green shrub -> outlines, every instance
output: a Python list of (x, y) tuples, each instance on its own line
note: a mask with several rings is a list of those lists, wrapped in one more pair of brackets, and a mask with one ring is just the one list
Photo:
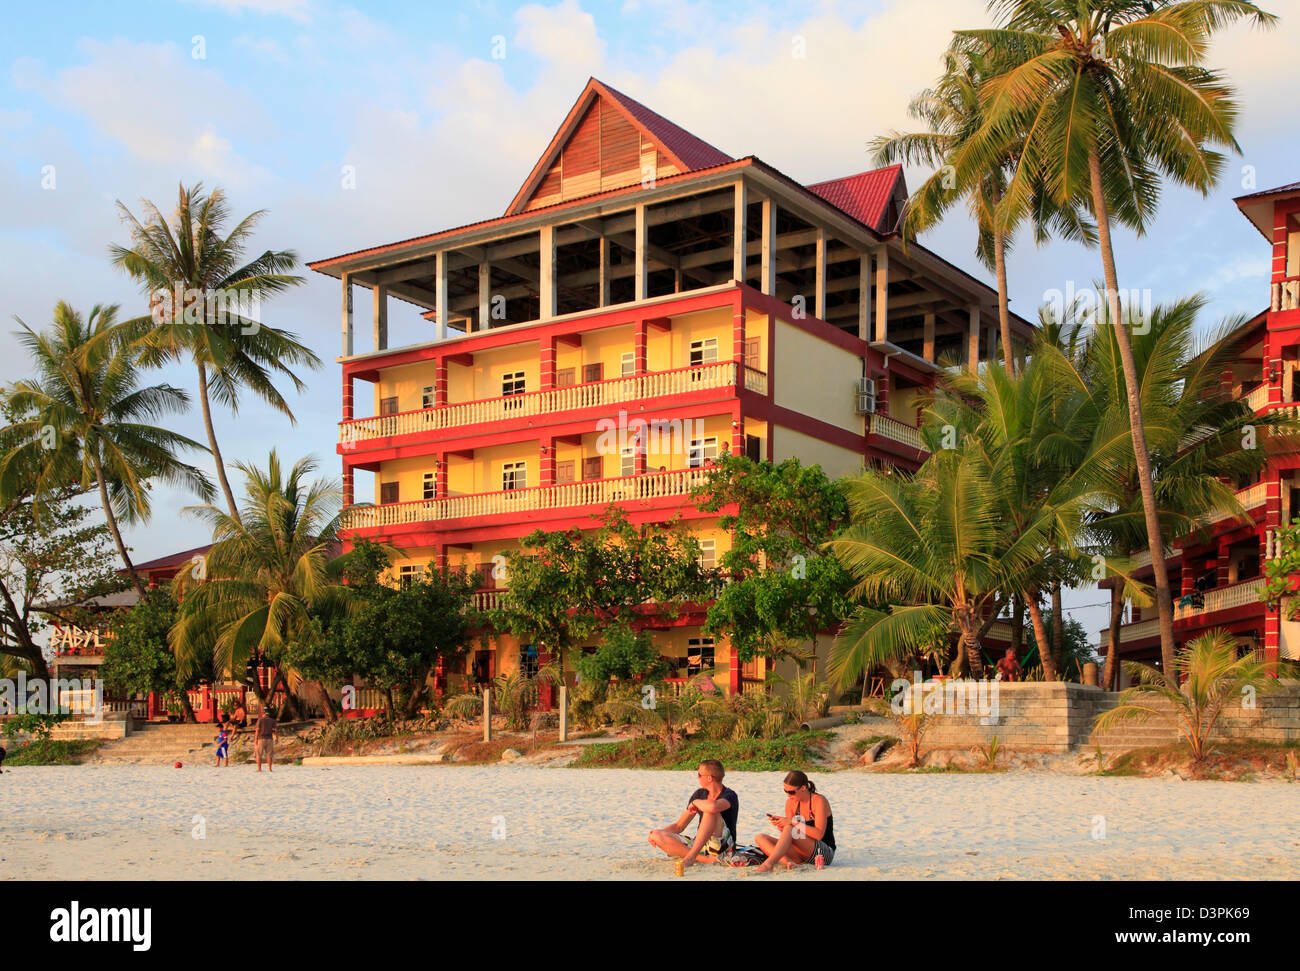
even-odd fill
[(39, 741), (49, 740), (54, 726), (69, 719), (71, 715), (63, 714), (41, 714), (25, 713), (8, 718), (4, 726), (4, 733), (10, 737), (20, 733), (31, 735), (35, 739)]
[(79, 764), (85, 756), (95, 751), (101, 743), (97, 740), (51, 740), (47, 738), (41, 738), (11, 752), (5, 761), (5, 766), (39, 766)]

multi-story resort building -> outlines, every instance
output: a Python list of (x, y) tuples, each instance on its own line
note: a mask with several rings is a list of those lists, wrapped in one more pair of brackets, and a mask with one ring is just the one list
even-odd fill
[[(354, 506), (345, 513), (343, 540), (378, 539), (400, 550), (393, 569), (402, 576), (437, 561), (482, 571), (481, 605), (490, 605), (508, 585), (493, 562), (535, 529), (594, 528), (608, 505), (617, 503), (634, 523), (681, 518), (713, 563), (728, 549), (729, 537), (689, 499), (723, 451), (777, 462), (793, 457), (840, 477), (870, 465), (916, 469), (925, 456), (918, 430), (918, 395), (932, 387), (940, 362), (968, 367), (997, 354), (996, 290), (898, 233), (907, 192), (899, 166), (805, 186), (754, 157), (732, 158), (610, 87), (591, 79), (504, 214), (481, 222), (314, 262), (312, 268), (342, 281), (342, 414), (339, 442), (346, 502), (354, 503), (357, 472), (373, 475), (375, 504)], [(732, 692), (764, 675), (763, 662), (736, 665), (725, 640), (705, 637), (701, 607), (652, 632), (660, 653), (678, 664), (677, 675), (713, 668), (720, 686)], [(500, 637), (469, 659), (475, 673), (490, 675), (538, 660), (528, 647)], [(395, 299), (417, 307), (428, 336), (406, 347), (389, 345), (389, 303)], [(370, 290), (372, 346), (356, 347), (357, 289)], [(1027, 341), (1032, 325), (1015, 317), (1014, 337)]]
[[(1259, 651), (1267, 659), (1300, 658), (1300, 623), (1285, 622), (1277, 610), (1269, 610), (1259, 597), (1264, 584), (1263, 565), (1271, 556), (1275, 531), (1300, 515), (1300, 453), (1286, 449), (1272, 452), (1268, 466), (1256, 482), (1238, 482), (1237, 499), (1248, 515), (1241, 520), (1220, 509), (1213, 514), (1209, 533), (1173, 540), (1167, 561), (1174, 606), (1175, 639), (1180, 646), (1209, 630), (1224, 627), (1236, 637), (1238, 649)], [(1300, 183), (1237, 198), (1236, 205), (1272, 246), (1269, 306), (1225, 338), (1234, 357), (1222, 376), (1223, 386), (1248, 402), (1257, 413), (1296, 408), (1300, 390), (1295, 377), (1300, 364)], [(1134, 609), (1131, 622), (1121, 626), (1120, 659), (1158, 662), (1161, 650), (1156, 608)], [(1149, 553), (1135, 576), (1152, 583)], [(1108, 650), (1108, 631), (1100, 633), (1103, 654)]]

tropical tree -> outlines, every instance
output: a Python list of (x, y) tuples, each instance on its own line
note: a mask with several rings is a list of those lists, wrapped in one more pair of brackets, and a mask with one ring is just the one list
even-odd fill
[(1129, 336), (1124, 326), (1111, 234), (1112, 219), (1142, 234), (1155, 214), (1161, 177), (1207, 194), (1217, 182), (1227, 159), (1213, 145), (1240, 151), (1233, 133), (1238, 112), (1233, 92), (1222, 76), (1204, 66), (1211, 38), (1221, 27), (1243, 19), (1268, 27), (1277, 19), (1244, 0), (991, 0), (1001, 24), (995, 29), (958, 31), (958, 42), (987, 58), (989, 77), (980, 90), (984, 113), (980, 130), (965, 142), (959, 169), (998, 171), (1009, 139), (1023, 138), (1022, 150), (995, 217), (1008, 230), (1032, 212), (1038, 187), (1044, 184), (1056, 206), (1084, 203), (1096, 219), (1105, 279), (1107, 319), (1114, 324), (1125, 378), (1133, 446), (1154, 573), (1164, 664), (1172, 669), (1175, 648), (1171, 598), (1156, 496), (1140, 401), (1141, 390)]
[(114, 619), (111, 638), (106, 645), (104, 661), (98, 674), (105, 682), (130, 694), (158, 693), (178, 696), (186, 721), (197, 721), (189, 700), (188, 692), (212, 673), (192, 666), (186, 671), (180, 670), (168, 644), (168, 635), (176, 616), (176, 601), (164, 590), (150, 590), (147, 598), (137, 603)]
[[(996, 164), (973, 169), (962, 165), (964, 142), (982, 129), (983, 113), (980, 92), (987, 75), (986, 57), (978, 50), (955, 45), (943, 55), (944, 73), (934, 87), (923, 92), (909, 105), (910, 116), (927, 124), (924, 131), (909, 133), (892, 132), (871, 142), (877, 164), (929, 165), (936, 170), (909, 199), (904, 216), (904, 237), (914, 236), (938, 223), (949, 208), (964, 197), (978, 231), (976, 255), (996, 274), (1000, 332), (1005, 373), (1014, 373), (1006, 258), (1012, 246), (1016, 227), (994, 217), (1019, 158), (1023, 140), (1019, 133), (1009, 132)], [(1039, 243), (1052, 234), (1087, 243), (1095, 242), (1095, 230), (1080, 217), (1077, 203), (1058, 208), (1040, 186), (1029, 216)]]
[(19, 339), (34, 361), (36, 378), (19, 381), (6, 393), (10, 409), (23, 417), (12, 424), (12, 432), (23, 441), (0, 457), (0, 493), (12, 494), (20, 479), (35, 469), (40, 490), (62, 489), (70, 478), (86, 489), (96, 484), (111, 534), (136, 589), (143, 599), (146, 591), (131, 560), (119, 526), (149, 521), (151, 510), (149, 491), (151, 478), (186, 486), (206, 500), (213, 492), (202, 471), (177, 459), (178, 452), (190, 449), (202, 451), (202, 446), (186, 437), (158, 426), (161, 418), (184, 411), (189, 400), (183, 391), (168, 385), (140, 386), (139, 356), (116, 321), (117, 306), (95, 306), (85, 319), (62, 300), (55, 307), (52, 328), (39, 334), (20, 321)]
[(287, 377), (299, 393), (304, 387), (294, 367), (319, 368), (321, 360), (292, 334), (257, 321), (261, 301), (304, 281), (293, 273), (298, 257), (292, 250), (266, 251), (246, 263), (244, 254), (264, 210), (255, 211), (224, 232), (231, 213), (221, 188), (205, 194), (201, 182), (189, 187), (179, 185), (177, 206), (169, 222), (152, 202), (145, 200), (143, 223), (119, 201), (120, 214), (130, 228), (131, 247), (112, 245), (111, 261), (142, 285), (150, 300), (150, 314), (133, 321), (145, 364), (188, 357), (198, 372), (198, 392), (208, 443), (231, 517), (240, 517), (214, 430), (211, 403), (213, 399), (236, 413), (243, 389), (294, 421), (292, 410), (273, 382), (277, 376)]
[[(311, 610), (345, 594), (336, 572), (327, 568), (333, 553), (342, 495), (336, 483), (321, 479), (309, 480), (318, 467), (314, 457), (305, 457), (285, 471), (275, 450), (271, 450), (265, 470), (242, 462), (234, 464), (245, 476), (244, 501), (238, 518), (210, 504), (186, 509), (210, 525), (215, 543), (198, 570), (179, 574), (174, 585), (180, 602), (177, 620), (168, 640), (183, 672), (189, 665), (208, 665), (237, 677), (247, 673), (251, 661), (264, 660), (277, 664), (277, 676), (269, 691), (272, 696), (286, 677), (285, 655), (293, 639), (310, 636)], [(289, 706), (297, 712), (297, 702), (289, 690)], [(262, 701), (260, 685), (254, 677), (251, 683)]]
[(1238, 658), (1233, 635), (1224, 629), (1216, 629), (1193, 640), (1178, 652), (1175, 665), (1164, 671), (1135, 662), (1125, 662), (1125, 670), (1133, 684), (1121, 693), (1117, 707), (1098, 716), (1094, 725), (1094, 735), (1125, 723), (1144, 723), (1154, 718), (1172, 725), (1189, 749), (1195, 764), (1201, 763), (1206, 756), (1209, 737), (1225, 708), (1249, 695), (1271, 693), (1282, 685), (1270, 672), (1270, 664), (1254, 652), (1245, 652)]

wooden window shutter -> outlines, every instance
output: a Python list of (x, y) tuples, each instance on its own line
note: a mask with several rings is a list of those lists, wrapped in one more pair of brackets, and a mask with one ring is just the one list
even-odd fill
[(556, 387), (568, 387), (576, 385), (576, 368), (564, 368), (556, 371), (555, 378), (555, 383)]
[(594, 480), (603, 478), (603, 460), (601, 457), (585, 458), (583, 464), (583, 480)]
[(572, 483), (574, 481), (575, 469), (575, 462), (571, 460), (556, 463), (556, 484)]
[(583, 379), (584, 383), (598, 382), (603, 380), (603, 363), (590, 364), (585, 365), (583, 369)]
[(382, 398), (380, 402), (380, 416), (394, 415), (398, 413), (398, 397), (395, 396), (391, 397)]
[(747, 338), (744, 343), (744, 362), (746, 366), (758, 370), (762, 370), (762, 364), (760, 346), (761, 348), (761, 338)]
[(399, 482), (388, 482), (381, 484), (381, 504), (390, 504), (399, 502)]

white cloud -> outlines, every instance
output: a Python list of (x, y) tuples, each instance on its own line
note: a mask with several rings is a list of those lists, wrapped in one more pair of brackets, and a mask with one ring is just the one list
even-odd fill
[(306, 22), (310, 19), (311, 7), (309, 0), (188, 0), (192, 3), (221, 9), (228, 13), (241, 15), (247, 13), (266, 15), (282, 16), (301, 22)]

